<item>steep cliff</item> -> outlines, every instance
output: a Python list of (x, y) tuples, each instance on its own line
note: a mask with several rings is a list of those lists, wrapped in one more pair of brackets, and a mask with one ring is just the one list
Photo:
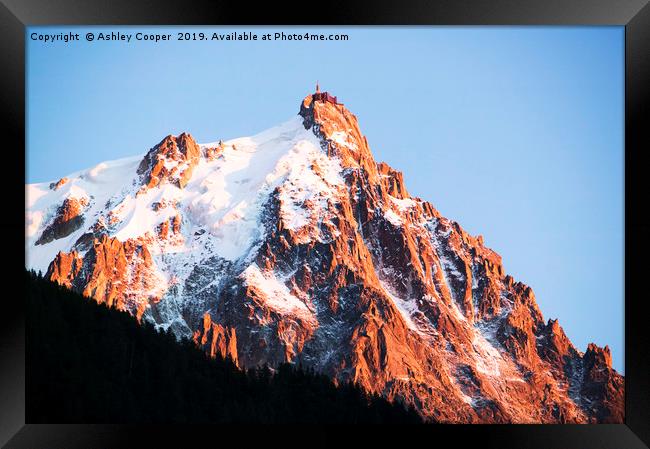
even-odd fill
[[(483, 238), (469, 235), (459, 224), (440, 215), (433, 205), (408, 193), (401, 173), (384, 163), (376, 162), (355, 116), (342, 105), (310, 94), (301, 103), (298, 117), (255, 136), (198, 146), (190, 135), (168, 136), (141, 158), (104, 164), (59, 183), (28, 186), (28, 265), (47, 271), (48, 278), (189, 338), (210, 354), (229, 356), (242, 368), (291, 362), (325, 373), (340, 383), (353, 380), (371, 392), (414, 405), (426, 419), (447, 422), (623, 422), (623, 377), (612, 368), (609, 350), (590, 345), (585, 354), (574, 347), (556, 320), (544, 321), (531, 289), (506, 274), (500, 256), (484, 245)], [(88, 200), (75, 216), (84, 218), (79, 226), (62, 226), (61, 211), (82, 192)]]

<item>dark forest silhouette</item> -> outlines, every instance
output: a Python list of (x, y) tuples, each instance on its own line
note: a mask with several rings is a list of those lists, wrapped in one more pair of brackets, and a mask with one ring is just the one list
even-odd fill
[(286, 364), (279, 366), (273, 371), (266, 367), (242, 371), (229, 359), (210, 359), (190, 341), (179, 341), (169, 332), (158, 332), (151, 324), (138, 322), (127, 313), (112, 309), (26, 271), (26, 399), (28, 423), (160, 423), (168, 422), (233, 423), (420, 423), (419, 415), (412, 409), (367, 393), (353, 384), (335, 386), (327, 376)]

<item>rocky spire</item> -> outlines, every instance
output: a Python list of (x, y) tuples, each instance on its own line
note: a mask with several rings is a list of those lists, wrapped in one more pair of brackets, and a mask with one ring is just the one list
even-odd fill
[(142, 177), (143, 186), (147, 189), (157, 186), (161, 183), (168, 182), (175, 184), (182, 189), (185, 186), (191, 177), (194, 169), (198, 162), (201, 155), (201, 152), (197, 144), (190, 134), (183, 133), (178, 136), (169, 135), (149, 151), (138, 168), (138, 172)]
[[(590, 345), (584, 354), (575, 348), (556, 320), (545, 321), (530, 287), (507, 275), (500, 256), (456, 222), (442, 216), (433, 205), (409, 194), (402, 174), (385, 163), (376, 163), (355, 115), (325, 91), (306, 96), (299, 107), (302, 124), (294, 120), (255, 137), (237, 140), (237, 149), (225, 143), (214, 148), (214, 157), (200, 159), (201, 149), (188, 134), (167, 137), (146, 154), (133, 178), (149, 191), (134, 200), (131, 191), (120, 197), (100, 198), (101, 191), (90, 192), (88, 198), (95, 196), (92, 221), (74, 227), (71, 219), (85, 216), (86, 209), (62, 205), (59, 219), (45, 220), (36, 230), (30, 252), (57, 247), (47, 273), (48, 278), (191, 339), (211, 356), (228, 356), (245, 369), (266, 364), (299, 363), (342, 382), (355, 381), (369, 391), (416, 406), (425, 418), (437, 421), (498, 423), (623, 422), (624, 378), (612, 368), (610, 349)], [(76, 178), (57, 189), (46, 188), (54, 211), (65, 200), (60, 196), (77, 182)], [(124, 223), (146, 225), (122, 240), (112, 230)], [(223, 245), (244, 247), (239, 256), (226, 258)], [(255, 228), (251, 238), (240, 238), (239, 228)], [(86, 235), (87, 245), (69, 246)], [(180, 189), (165, 189), (165, 182), (175, 182)], [(124, 185), (111, 185), (111, 191), (122, 192)], [(49, 238), (35, 245), (41, 233)], [(101, 224), (101, 232), (88, 232)]]
[[(317, 100), (318, 95), (308, 95), (303, 100), (300, 106), (299, 114), (303, 119), (303, 124), (306, 129), (311, 129), (322, 141), (322, 145), (329, 155), (334, 155), (341, 159), (342, 165), (345, 167), (365, 170), (372, 182), (376, 181), (378, 176), (376, 163), (368, 145), (367, 139), (361, 132), (357, 117), (342, 104), (337, 102)], [(327, 92), (320, 95), (328, 95)]]

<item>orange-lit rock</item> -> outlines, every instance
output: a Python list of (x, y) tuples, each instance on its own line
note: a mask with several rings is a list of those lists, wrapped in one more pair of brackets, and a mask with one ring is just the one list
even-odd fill
[(221, 143), (215, 147), (211, 147), (205, 148), (204, 153), (205, 158), (209, 161), (212, 161), (216, 159), (222, 154), (223, 150), (223, 144)]
[(59, 252), (50, 266), (50, 268), (46, 274), (46, 278), (53, 281), (70, 288), (72, 287), (72, 282), (78, 273), (82, 266), (83, 260), (76, 251), (68, 253)]
[(46, 244), (50, 242), (67, 236), (80, 228), (84, 222), (84, 218), (82, 214), (83, 210), (88, 206), (88, 200), (85, 198), (79, 198), (69, 197), (64, 200), (57, 210), (55, 217), (43, 232), (39, 239), (36, 241), (36, 245)]
[(222, 325), (212, 322), (209, 313), (204, 313), (202, 327), (196, 330), (193, 335), (193, 341), (198, 345), (206, 349), (211, 357), (215, 357), (217, 354), (222, 357), (229, 357), (238, 367), (238, 356), (236, 332), (235, 328), (224, 328)]
[(57, 190), (63, 185), (65, 184), (70, 180), (66, 177), (64, 177), (60, 179), (55, 183), (51, 183), (49, 187), (50, 187), (51, 190)]
[(164, 286), (156, 274), (150, 253), (146, 245), (134, 240), (123, 242), (104, 235), (99, 239), (94, 239), (92, 246), (82, 259), (74, 252), (70, 254), (60, 253), (50, 265), (46, 274), (47, 278), (68, 286), (88, 297), (92, 297), (98, 302), (123, 310), (142, 313), (146, 304), (157, 302), (164, 292)]
[[(251, 252), (235, 260), (219, 256), (218, 245), (231, 245), (230, 236), (212, 222), (199, 222), (213, 203), (230, 199), (209, 195), (213, 179), (191, 179), (197, 163), (214, 173), (233, 153), (222, 145), (202, 151), (188, 134), (163, 139), (141, 162), (133, 191), (153, 196), (145, 212), (158, 220), (138, 238), (120, 241), (113, 235), (122, 222), (105, 210), (67, 252), (60, 252), (48, 268), (48, 278), (191, 339), (209, 355), (230, 357), (241, 369), (290, 362), (330, 375), (338, 384), (352, 381), (391, 400), (412, 404), (425, 418), (440, 422), (533, 423), (624, 422), (624, 378), (612, 368), (609, 349), (590, 345), (584, 354), (573, 346), (557, 320), (545, 321), (531, 288), (507, 275), (501, 257), (487, 246), (482, 236), (469, 235), (457, 222), (443, 217), (431, 203), (409, 195), (401, 172), (375, 161), (355, 116), (328, 96), (309, 96), (300, 105), (301, 124), (286, 135), (301, 141), (319, 139), (321, 154), (303, 167), (315, 184), (291, 186), (273, 177), (258, 217), (246, 216), (248, 203), (236, 199), (242, 209), (214, 219), (232, 226), (253, 226), (260, 231), (250, 240)], [(332, 159), (340, 163), (338, 185), (323, 199), (314, 194), (300, 196), (299, 205), (305, 213), (298, 227), (284, 220), (288, 209), (297, 207), (289, 191), (301, 192), (325, 179)], [(167, 197), (155, 188), (170, 182), (185, 190)], [(198, 184), (199, 190), (184, 205), (177, 196)], [(225, 178), (219, 182), (248, 184), (247, 178)], [(244, 143), (235, 151), (248, 151)]]
[(157, 145), (150, 150), (142, 161), (138, 169), (138, 173), (143, 177), (143, 183), (146, 188), (151, 188), (156, 186), (163, 182), (168, 182), (173, 183), (182, 189), (185, 186), (191, 177), (194, 169), (197, 164), (201, 154), (200, 148), (189, 134), (183, 133), (176, 137), (170, 135), (165, 138)]

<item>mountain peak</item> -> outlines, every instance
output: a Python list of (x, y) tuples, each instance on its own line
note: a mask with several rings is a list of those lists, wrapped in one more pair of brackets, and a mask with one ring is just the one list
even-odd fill
[(336, 111), (343, 112), (345, 109), (343, 104), (338, 102), (338, 98), (326, 91), (321, 93), (318, 83), (315, 92), (306, 96), (302, 101), (300, 109), (300, 115), (303, 117), (305, 126), (308, 129), (315, 124), (314, 121), (314, 113), (321, 108), (317, 106), (329, 107), (331, 110), (330, 112)]
[(169, 182), (175, 184), (182, 189), (185, 186), (191, 177), (195, 166), (196, 166), (201, 155), (200, 149), (198, 145), (190, 134), (184, 132), (177, 136), (168, 135), (149, 151), (144, 158), (138, 168), (138, 174), (142, 175), (143, 187), (147, 189), (154, 187), (164, 182)]
[(49, 183), (28, 186), (28, 261), (33, 268), (48, 267), (47, 277), (97, 300), (127, 310), (139, 318), (192, 340), (209, 354), (230, 356), (243, 368), (296, 362), (343, 382), (355, 381), (369, 391), (416, 406), (424, 417), (441, 422), (622, 422), (624, 378), (611, 368), (611, 351), (591, 345), (585, 354), (577, 352), (556, 320), (544, 321), (531, 288), (505, 274), (501, 257), (455, 222), (442, 216), (430, 203), (408, 195), (403, 174), (384, 163), (376, 163), (356, 117), (334, 96), (319, 89), (302, 100), (298, 117), (253, 136), (200, 145), (188, 134), (168, 135), (141, 157), (101, 164), (51, 189)]
[(377, 166), (368, 144), (366, 137), (361, 132), (357, 117), (344, 106), (336, 97), (327, 92), (316, 92), (305, 97), (301, 104), (299, 114), (302, 118), (304, 127), (311, 130), (322, 141), (321, 145), (330, 157), (335, 156), (340, 158), (343, 168), (364, 169), (367, 173), (371, 182), (377, 182), (378, 178)]

